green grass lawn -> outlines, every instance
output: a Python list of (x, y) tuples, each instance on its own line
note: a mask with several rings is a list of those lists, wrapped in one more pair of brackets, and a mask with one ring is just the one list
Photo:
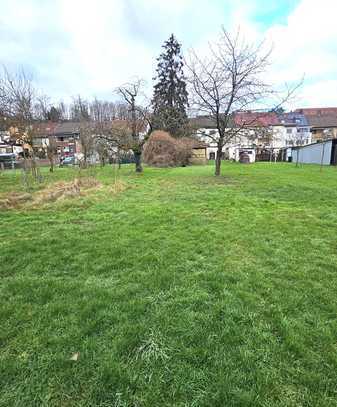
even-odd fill
[[(222, 178), (213, 178), (213, 166), (170, 169), (145, 169), (144, 174), (135, 175), (132, 167), (124, 166), (118, 175), (127, 188), (118, 194), (110, 192), (114, 175), (111, 166), (96, 170), (96, 177), (105, 187), (85, 196), (29, 208), (2, 210), (0, 214), (0, 406), (112, 406), (116, 407), (197, 406), (297, 406), (337, 406), (337, 168), (329, 167), (320, 172), (318, 166), (262, 163), (251, 165), (224, 163)], [(0, 173), (0, 194), (22, 189), (20, 172)], [(72, 169), (58, 169), (52, 176), (45, 170), (46, 183), (62, 179), (71, 180), (77, 173)], [(78, 361), (69, 360), (77, 351)]]

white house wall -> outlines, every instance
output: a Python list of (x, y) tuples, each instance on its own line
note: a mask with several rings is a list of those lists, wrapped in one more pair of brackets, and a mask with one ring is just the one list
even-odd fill
[[(304, 145), (311, 143), (311, 135), (310, 128), (307, 126), (298, 127), (294, 126), (277, 125), (272, 127), (272, 139), (270, 145), (264, 147), (279, 149), (287, 147), (299, 145), (299, 142), (302, 141)], [(254, 140), (254, 129), (244, 130), (223, 147), (222, 151), (227, 154), (229, 159), (235, 159), (234, 149), (238, 147), (243, 148), (248, 148), (253, 146), (253, 144), (259, 145), (259, 140), (256, 136)], [(217, 152), (217, 147), (215, 142), (208, 136), (212, 136), (217, 139), (218, 137), (218, 133), (217, 129), (200, 128), (197, 132), (198, 137), (209, 145), (207, 149), (207, 157), (210, 158), (210, 154)]]

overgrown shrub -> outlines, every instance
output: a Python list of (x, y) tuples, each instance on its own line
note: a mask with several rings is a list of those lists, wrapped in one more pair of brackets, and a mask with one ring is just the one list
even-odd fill
[(175, 140), (177, 144), (177, 162), (181, 165), (185, 166), (190, 164), (193, 153), (193, 148), (195, 145), (196, 141), (192, 139), (187, 137), (183, 137), (176, 140)]
[(174, 139), (168, 132), (158, 130), (153, 132), (144, 147), (143, 156), (144, 162), (151, 166), (162, 167), (171, 167), (175, 166), (188, 165), (192, 154), (194, 141), (188, 138)]

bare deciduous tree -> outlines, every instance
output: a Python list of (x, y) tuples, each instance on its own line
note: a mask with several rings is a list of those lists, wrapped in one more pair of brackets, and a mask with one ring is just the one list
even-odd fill
[[(217, 146), (215, 175), (220, 176), (221, 159), (223, 147), (246, 128), (252, 125), (248, 120), (235, 123), (234, 112), (245, 110), (256, 107), (258, 103), (264, 102), (276, 94), (269, 84), (265, 82), (263, 77), (269, 64), (270, 50), (264, 51), (264, 43), (255, 45), (246, 43), (239, 31), (234, 37), (223, 28), (219, 41), (215, 44), (210, 44), (210, 56), (202, 59), (193, 50), (186, 65), (189, 72), (190, 95), (192, 95), (191, 105), (193, 110), (201, 114), (205, 114), (213, 120), (217, 129), (217, 134), (208, 136)], [(293, 88), (289, 93), (293, 93)]]
[(132, 150), (135, 160), (136, 172), (143, 172), (142, 161), (142, 155), (143, 147), (148, 137), (149, 132), (146, 132), (146, 128), (151, 126), (148, 112), (146, 108), (140, 106), (139, 101), (142, 91), (143, 81), (138, 80), (131, 83), (127, 84), (118, 88), (117, 92), (123, 99), (124, 103), (126, 103), (128, 107), (128, 111), (126, 123), (127, 123), (126, 131), (124, 134), (124, 141), (125, 145), (123, 149), (127, 149)]
[(57, 153), (57, 144), (56, 140), (54, 136), (50, 135), (48, 138), (48, 144), (45, 145), (46, 154), (50, 163), (50, 172), (53, 172), (54, 170), (54, 159)]
[(49, 120), (49, 113), (51, 106), (50, 100), (48, 96), (44, 95), (42, 95), (37, 97), (37, 99), (36, 103), (34, 107), (35, 118), (41, 120)]
[(86, 168), (88, 164), (88, 159), (93, 152), (94, 150), (94, 138), (95, 130), (93, 124), (89, 121), (83, 120), (80, 122), (79, 129), (79, 140), (81, 145), (81, 149), (83, 156), (82, 165), (85, 169)]
[(94, 143), (95, 144), (94, 148), (98, 155), (101, 166), (104, 167), (109, 157), (110, 150), (110, 146), (108, 142), (104, 138), (95, 136)]
[(78, 97), (73, 98), (73, 102), (70, 106), (70, 116), (71, 120), (78, 121), (84, 120), (87, 121), (90, 119), (89, 106), (89, 102), (83, 99), (82, 99), (80, 95), (76, 96)]
[(90, 117), (93, 121), (98, 122), (107, 122), (112, 121), (117, 119), (122, 120), (126, 120), (127, 118), (128, 107), (126, 103), (106, 101), (107, 100), (98, 100), (96, 97), (89, 105)]
[[(32, 174), (36, 180), (39, 174), (35, 158), (34, 147), (34, 120), (35, 108), (37, 100), (37, 94), (32, 82), (32, 78), (22, 69), (15, 73), (11, 73), (3, 66), (3, 73), (0, 79), (1, 111), (6, 119), (6, 125), (15, 129), (15, 137), (23, 144), (29, 145), (31, 149), (31, 168)], [(27, 158), (24, 148), (24, 169), (27, 170)]]
[(59, 113), (59, 120), (65, 120), (69, 119), (69, 109), (67, 105), (62, 101), (60, 101), (57, 108)]

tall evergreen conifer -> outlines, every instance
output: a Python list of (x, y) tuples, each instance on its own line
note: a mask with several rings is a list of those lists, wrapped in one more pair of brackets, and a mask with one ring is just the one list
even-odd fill
[(188, 93), (186, 88), (186, 84), (183, 71), (183, 61), (181, 53), (181, 46), (173, 34), (163, 45), (164, 50), (158, 59), (157, 76), (153, 79), (157, 81), (154, 87), (154, 92), (152, 101), (153, 111), (153, 128), (167, 131), (174, 136), (178, 137), (184, 135), (184, 130), (186, 129), (188, 121), (186, 110), (188, 103)]

